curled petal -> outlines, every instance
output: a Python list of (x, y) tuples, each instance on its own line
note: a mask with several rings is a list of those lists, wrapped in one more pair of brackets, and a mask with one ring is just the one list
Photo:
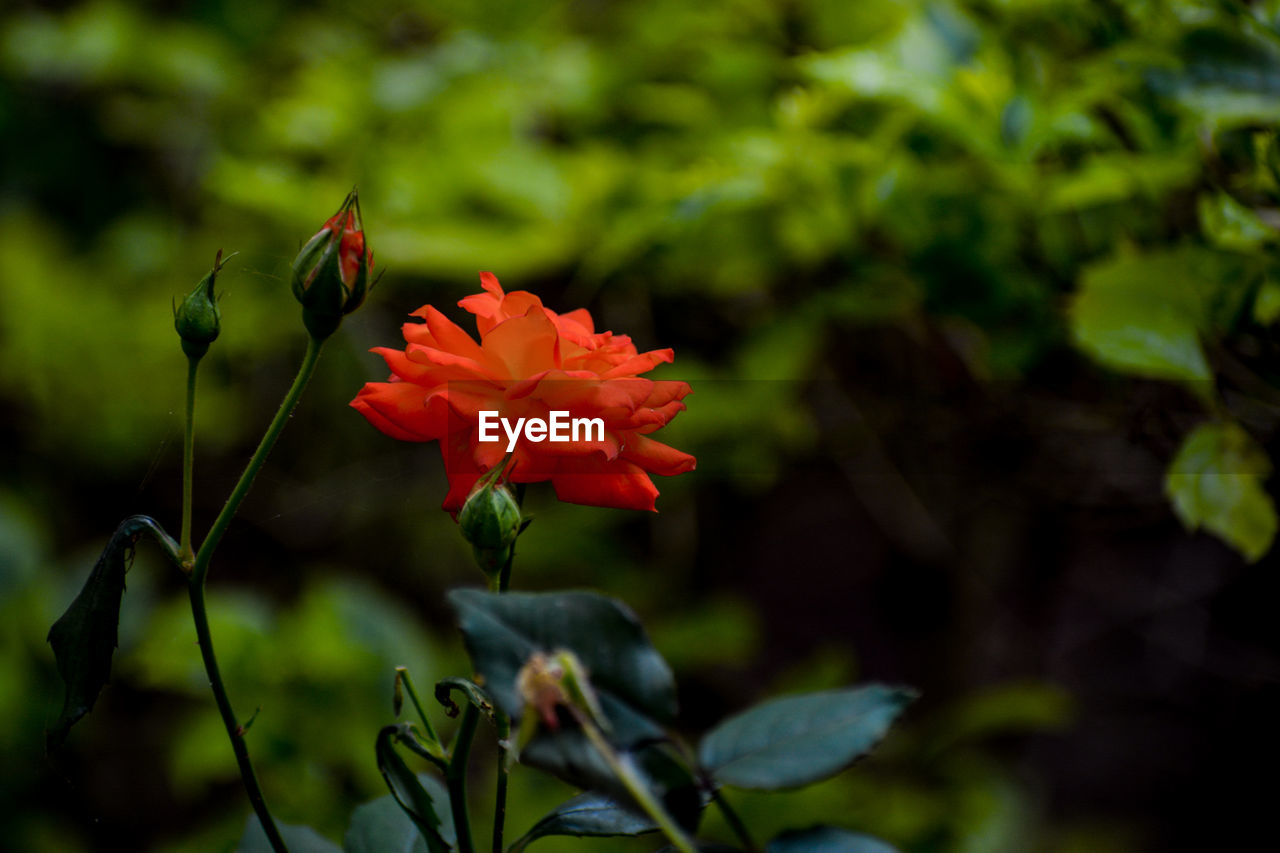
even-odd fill
[(447, 381), (452, 378), (462, 379), (488, 375), (489, 371), (480, 363), (471, 358), (441, 349), (410, 343), (406, 348), (405, 354), (408, 359), (421, 365), (439, 368), (432, 376), (434, 382)]
[(639, 434), (635, 434), (629, 437), (621, 453), (622, 458), (639, 466), (649, 472), (665, 476), (672, 476), (694, 470), (696, 466), (696, 459), (691, 455)]
[(381, 431), (397, 439), (411, 441), (427, 441), (439, 439), (447, 433), (449, 419), (447, 403), (442, 395), (424, 396), (421, 388), (409, 382), (387, 382), (383, 383), (367, 383), (350, 405), (362, 414)]
[(563, 334), (584, 337), (594, 336), (594, 321), (587, 309), (577, 309), (560, 315), (557, 324)]
[(597, 506), (654, 511), (658, 492), (649, 477), (639, 466), (626, 462), (593, 465), (589, 460), (577, 464), (564, 466), (568, 469), (554, 475), (551, 479), (558, 499), (568, 502)]
[(467, 333), (432, 306), (426, 305), (411, 314), (425, 319), (425, 324), (434, 342), (428, 345), (477, 361), (484, 361), (484, 350)]
[(601, 379), (611, 379), (616, 377), (631, 376), (649, 371), (661, 363), (671, 363), (674, 359), (674, 350), (669, 349), (656, 350), (633, 356), (601, 374)]

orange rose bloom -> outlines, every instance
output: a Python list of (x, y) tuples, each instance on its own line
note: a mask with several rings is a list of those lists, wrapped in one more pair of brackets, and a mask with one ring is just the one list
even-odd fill
[(476, 317), (480, 343), (429, 304), (412, 313), (426, 322), (404, 324), (405, 349), (375, 348), (393, 373), (389, 381), (367, 383), (351, 404), (377, 428), (394, 438), (411, 441), (439, 441), (450, 488), (443, 507), (453, 513), (460, 509), (478, 478), (504, 458), (509, 436), (499, 427), (499, 441), (479, 441), (479, 413), (494, 410), (514, 425), (517, 418), (549, 419), (551, 411), (568, 412), (570, 418), (597, 418), (604, 422), (603, 439), (586, 430), (591, 440), (532, 442), (522, 435), (516, 445), (509, 480), (518, 483), (551, 481), (560, 500), (588, 505), (653, 510), (658, 493), (649, 474), (674, 475), (694, 469), (694, 457), (647, 437), (685, 408), (681, 401), (691, 390), (686, 382), (645, 379), (638, 375), (674, 358), (671, 348), (639, 353), (627, 336), (595, 332), (593, 319), (584, 308), (561, 315), (544, 307), (538, 297), (520, 290), (506, 295), (493, 273), (480, 273), (483, 291), (457, 303)]

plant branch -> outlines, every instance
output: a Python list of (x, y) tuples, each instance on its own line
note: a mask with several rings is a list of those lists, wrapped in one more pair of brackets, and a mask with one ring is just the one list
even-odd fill
[[(289, 852), (270, 813), (255, 775), (244, 739), (244, 729), (237, 720), (219, 670), (210, 632), (205, 596), (205, 586), (212, 554), (244, 499), (297, 404), (316, 367), (322, 345), (321, 341), (311, 338), (297, 375), (263, 437), (193, 560), (189, 580), (189, 594), (201, 655), (215, 700), (234, 753), (247, 796), (275, 853)], [(194, 365), (189, 373), (188, 394), (188, 437), (192, 435), (190, 414), (193, 409)]]
[[(509, 715), (495, 708), (495, 723), (497, 731), (497, 761), (495, 791), (495, 804), (492, 843), (492, 853), (503, 853), (503, 840), (506, 812), (507, 793), (509, 781), (508, 756), (509, 752), (508, 744), (511, 731)], [(507, 558), (497, 577), (496, 592), (500, 594), (507, 592), (515, 553), (515, 542), (510, 547)], [(516, 498), (518, 505), (522, 505), (524, 494), (524, 484), (520, 484), (517, 489)]]
[(216, 703), (234, 752), (242, 781), (251, 804), (275, 853), (289, 852), (268, 809), (252, 765), (244, 739), (244, 728), (238, 723), (222, 680), (211, 640), (203, 583), (196, 583), (194, 576), (189, 591), (193, 616), (202, 657)]
[(397, 677), (406, 690), (431, 743), (443, 750), (442, 744), (420, 702), (417, 694), (412, 684), (407, 668), (401, 666), (396, 668)]
[(638, 805), (659, 827), (680, 853), (696, 853), (696, 846), (692, 840), (663, 807), (636, 771), (631, 761), (617, 753), (592, 720), (578, 711), (575, 716), (588, 738)]
[(712, 796), (727, 822), (737, 836), (742, 842), (748, 853), (760, 853), (760, 848), (754, 841), (745, 825), (734, 809), (730, 805), (720, 789), (714, 787)]
[(187, 378), (183, 458), (183, 475), (182, 516), (178, 562), (186, 573), (192, 570), (195, 555), (191, 543), (194, 464), (194, 417), (197, 374), (200, 358), (188, 356), (188, 374)]
[(255, 479), (297, 404), (316, 367), (323, 342), (310, 337), (302, 363), (293, 383), (236, 485), (219, 514), (195, 557), (192, 582), (202, 584), (213, 552), (252, 486)]

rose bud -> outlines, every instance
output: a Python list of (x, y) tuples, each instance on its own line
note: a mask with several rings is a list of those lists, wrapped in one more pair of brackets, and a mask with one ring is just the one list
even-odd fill
[(522, 520), (520, 507), (510, 490), (505, 484), (489, 482), (484, 477), (468, 498), (458, 515), (458, 522), (462, 535), (472, 546), (478, 564), (488, 577), (496, 578), (503, 569), (510, 554), (510, 550), (520, 532)]
[(216, 276), (222, 266), (222, 253), (219, 249), (212, 269), (174, 311), (176, 330), (180, 337), (183, 350), (189, 358), (200, 359), (206, 354), (211, 343), (218, 337), (220, 330), (220, 314), (214, 290)]
[(339, 210), (303, 247), (292, 264), (292, 290), (303, 307), (303, 321), (312, 337), (322, 340), (332, 335), (339, 325), (343, 316), (357, 309), (363, 302), (370, 287), (369, 273), (373, 265), (373, 255), (366, 247), (357, 193), (354, 189), (347, 197)]
[(582, 726), (593, 725), (600, 731), (609, 732), (611, 726), (602, 709), (585, 667), (572, 651), (559, 648), (549, 656), (536, 650), (517, 673), (516, 687), (523, 705), (520, 722), (509, 757), (514, 760), (533, 738), (541, 727), (553, 732), (561, 727), (559, 711), (563, 708), (569, 718)]

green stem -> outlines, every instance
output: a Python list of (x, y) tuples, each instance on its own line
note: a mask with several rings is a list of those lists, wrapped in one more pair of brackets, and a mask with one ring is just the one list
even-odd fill
[(195, 557), (192, 581), (202, 583), (213, 552), (252, 486), (256, 477), (296, 406), (315, 369), (324, 341), (310, 338), (302, 363), (292, 385), (235, 487), (227, 500)]
[(288, 853), (288, 849), (268, 809), (252, 765), (244, 739), (244, 729), (239, 725), (222, 681), (212, 643), (207, 614), (203, 583), (198, 584), (193, 582), (189, 589), (193, 617), (203, 661), (213, 694), (233, 749), (241, 777), (249, 800), (275, 853)]
[(194, 456), (194, 417), (197, 374), (200, 358), (188, 356), (188, 362), (183, 459), (182, 519), (178, 562), (186, 571), (190, 572), (194, 559), (194, 552), (191, 544)]
[(455, 737), (452, 753), (446, 778), (459, 853), (475, 853), (470, 830), (466, 793), (466, 779), (470, 749), (478, 721), (478, 712), (474, 705), (468, 703), (465, 707), (458, 731)]
[[(297, 375), (262, 439), (192, 562), (189, 589), (193, 618), (203, 661), (213, 694), (232, 747), (247, 796), (275, 853), (289, 852), (269, 811), (254, 772), (244, 739), (244, 729), (238, 722), (226, 691), (218, 666), (212, 642), (205, 599), (205, 585), (212, 554), (245, 497), (298, 402), (315, 369), (323, 342), (311, 337)], [(189, 378), (189, 394), (194, 390), (194, 367)]]
[(492, 851), (496, 853), (502, 853), (508, 783), (508, 748), (507, 743), (510, 737), (510, 721), (507, 714), (497, 711), (496, 722), (498, 743), (497, 762), (497, 771)]
[[(503, 711), (495, 709), (495, 720), (498, 744), (495, 795), (495, 804), (492, 849), (493, 853), (503, 853), (503, 840), (506, 812), (507, 791), (509, 782), (508, 759), (508, 743), (510, 736), (510, 718)], [(498, 594), (505, 593), (508, 589), (515, 551), (515, 543), (511, 544), (506, 562), (498, 574), (496, 590)], [(524, 484), (520, 484), (517, 489), (517, 504), (522, 504), (524, 493)]]
[(714, 788), (713, 798), (731, 828), (744, 845), (748, 853), (760, 853), (760, 849), (751, 836), (747, 828), (736, 812), (730, 806), (722, 791)]
[(433, 744), (442, 748), (442, 744), (419, 700), (417, 693), (413, 686), (408, 672), (405, 667), (397, 667), (396, 671), (423, 725), (425, 732)]
[(617, 753), (595, 724), (584, 714), (575, 714), (584, 732), (641, 809), (655, 822), (680, 853), (696, 853), (694, 842), (669, 814), (649, 789), (632, 764)]

